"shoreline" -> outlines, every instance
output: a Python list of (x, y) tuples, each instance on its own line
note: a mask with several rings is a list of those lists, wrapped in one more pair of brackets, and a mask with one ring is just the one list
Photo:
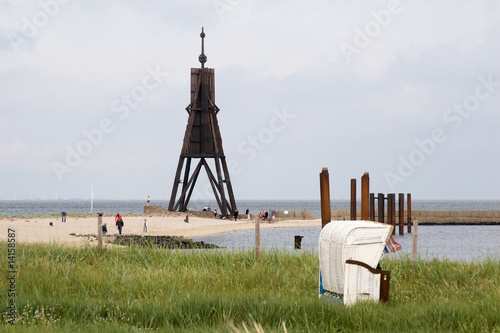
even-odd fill
[[(15, 231), (17, 243), (49, 243), (54, 242), (59, 244), (74, 245), (89, 243), (92, 237), (84, 237), (90, 235), (98, 235), (97, 227), (98, 219), (96, 215), (73, 216), (68, 214), (66, 222), (61, 222), (61, 216), (23, 217), (18, 218), (12, 217), (0, 217), (0, 226), (4, 231), (0, 237), (0, 241), (7, 241), (7, 230), (11, 229)], [(225, 219), (189, 217), (189, 222), (185, 223), (185, 214), (149, 216), (135, 214), (133, 215), (123, 215), (124, 226), (122, 234), (127, 235), (174, 236), (181, 236), (187, 239), (196, 237), (212, 235), (235, 231), (255, 229), (255, 220), (241, 219), (237, 221)], [(321, 218), (306, 220), (287, 220), (277, 221), (273, 223), (265, 222), (260, 223), (260, 229), (271, 228), (306, 227), (321, 226)], [(114, 235), (119, 234), (114, 222), (114, 215), (104, 215), (102, 221), (107, 224), (108, 235)], [(143, 228), (144, 218), (148, 223), (148, 231), (144, 233)]]
[[(16, 234), (16, 243), (48, 243), (53, 242), (72, 245), (89, 243), (90, 237), (81, 237), (88, 235), (97, 235), (97, 214), (69, 214), (66, 222), (61, 222), (61, 216), (56, 214), (48, 216), (6, 217), (0, 217), (0, 226), (5, 232), (1, 233), (0, 241), (7, 241), (7, 229), (13, 229)], [(210, 218), (190, 216), (187, 224), (185, 220), (186, 214), (180, 213), (173, 213), (162, 215), (128, 214), (123, 215), (124, 223), (123, 234), (128, 235), (173, 236), (183, 237), (187, 239), (255, 228), (255, 221), (242, 218), (235, 221), (231, 219)], [(313, 218), (308, 220), (290, 219), (278, 220), (274, 223), (260, 222), (260, 229), (272, 228), (321, 227), (321, 218)], [(479, 225), (500, 225), (500, 222), (475, 221), (471, 222), (456, 222), (448, 221), (444, 222), (419, 221), (419, 225), (468, 225), (472, 226)], [(114, 215), (104, 215), (102, 222), (107, 224), (109, 236), (119, 234), (114, 222)], [(143, 228), (144, 219), (148, 220), (148, 231), (144, 233)], [(400, 226), (396, 222), (396, 229)]]

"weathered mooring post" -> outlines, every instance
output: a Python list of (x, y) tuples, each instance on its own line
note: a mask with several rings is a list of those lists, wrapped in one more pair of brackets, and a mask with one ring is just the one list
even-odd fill
[(370, 201), (369, 205), (370, 211), (370, 221), (375, 221), (375, 197), (374, 193), (370, 193)]
[(409, 192), (407, 195), (407, 232), (410, 233), (412, 232), (411, 227), (412, 223), (411, 218), (411, 195)]
[(385, 216), (385, 197), (383, 193), (378, 193), (378, 221), (382, 223), (384, 223)]
[(399, 193), (398, 196), (398, 206), (399, 214), (398, 212), (399, 233), (400, 235), (404, 235), (404, 195), (403, 193)]
[(393, 227), (393, 234), (395, 234), (395, 193), (390, 193), (387, 195), (388, 203), (388, 224), (391, 224)]
[(350, 220), (354, 220), (353, 221), (357, 219), (357, 208), (356, 189), (356, 179), (354, 178), (352, 179), (351, 180), (351, 188), (350, 207)]
[(365, 172), (362, 177), (361, 180), (361, 220), (369, 220), (369, 173)]
[(331, 221), (330, 195), (329, 190), (329, 177), (328, 168), (324, 167), (320, 175), (320, 192), (321, 208), (322, 224), (322, 228)]

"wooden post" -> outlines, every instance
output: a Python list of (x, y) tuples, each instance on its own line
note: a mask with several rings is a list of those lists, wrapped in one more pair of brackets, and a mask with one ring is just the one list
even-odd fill
[(354, 220), (353, 221), (357, 219), (357, 211), (356, 192), (356, 179), (351, 179), (351, 190), (350, 209), (350, 220)]
[(257, 216), (255, 224), (255, 254), (257, 259), (259, 258), (260, 252), (260, 221), (259, 216)]
[(393, 236), (395, 233), (395, 195), (394, 193), (390, 193), (387, 195), (388, 199), (388, 224), (391, 224), (393, 227)]
[(97, 235), (98, 233), (98, 249), (101, 250), (102, 250), (103, 243), (102, 236), (102, 219), (103, 213), (98, 213), (98, 221), (97, 225), (98, 229)]
[(384, 223), (385, 215), (385, 197), (383, 193), (378, 193), (378, 220), (380, 223)]
[(414, 269), (416, 264), (417, 258), (417, 247), (418, 229), (418, 220), (416, 220), (412, 223), (414, 223), (413, 228), (414, 226), (413, 239), (412, 258), (412, 266)]
[(392, 224), (392, 219), (391, 212), (392, 214), (391, 203), (391, 194), (387, 194), (387, 224)]
[(411, 233), (411, 195), (409, 192), (407, 195), (407, 232), (410, 233)]
[(294, 237), (294, 248), (297, 249), (301, 249), (301, 241), (304, 236), (296, 235)]
[(361, 180), (361, 220), (369, 220), (369, 173), (365, 172), (362, 177)]
[(370, 202), (369, 206), (370, 210), (370, 221), (375, 221), (375, 197), (374, 193), (370, 193)]
[(320, 174), (320, 186), (321, 206), (322, 228), (331, 221), (330, 197), (329, 188), (329, 177), (328, 168), (324, 167), (326, 168), (322, 168), (322, 172)]
[(398, 203), (399, 209), (398, 221), (399, 225), (399, 233), (400, 235), (404, 235), (404, 211), (404, 195), (403, 193), (399, 193)]

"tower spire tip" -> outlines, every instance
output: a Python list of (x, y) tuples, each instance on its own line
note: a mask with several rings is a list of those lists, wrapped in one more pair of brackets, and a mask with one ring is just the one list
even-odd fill
[(199, 62), (201, 63), (201, 67), (204, 68), (204, 64), (205, 64), (207, 60), (207, 56), (204, 53), (204, 39), (206, 35), (205, 35), (204, 31), (204, 27), (202, 27), (202, 31), (200, 34), (200, 36), (202, 40), (201, 49), (201, 53), (199, 57)]

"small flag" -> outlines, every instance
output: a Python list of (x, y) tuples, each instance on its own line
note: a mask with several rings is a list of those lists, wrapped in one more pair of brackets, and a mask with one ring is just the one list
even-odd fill
[(392, 235), (391, 235), (384, 249), (384, 253), (392, 253), (403, 250), (402, 249), (402, 246), (398, 243), (397, 243)]

